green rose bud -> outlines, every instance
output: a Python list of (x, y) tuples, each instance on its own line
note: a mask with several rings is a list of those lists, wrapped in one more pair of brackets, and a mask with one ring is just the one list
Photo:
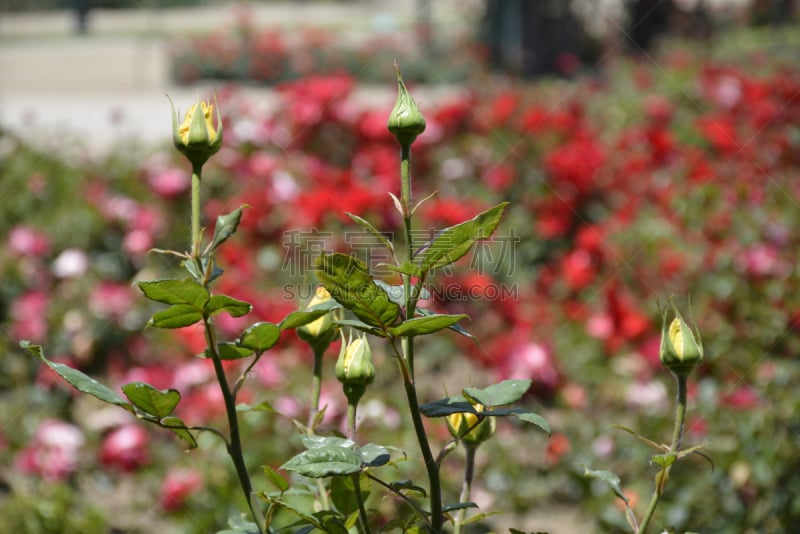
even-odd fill
[(703, 359), (703, 350), (702, 341), (696, 326), (692, 329), (685, 321), (678, 310), (673, 306), (675, 317), (668, 325), (667, 318), (668, 312), (664, 309), (660, 351), (660, 360), (663, 365), (679, 375), (688, 375)]
[(191, 106), (179, 126), (179, 114), (175, 110), (172, 100), (170, 99), (173, 117), (173, 141), (177, 149), (185, 155), (195, 168), (199, 168), (214, 154), (220, 149), (222, 142), (222, 123), (218, 108), (216, 115), (216, 127), (214, 123), (213, 116), (214, 105), (205, 101), (199, 101)]
[(375, 368), (371, 360), (371, 350), (366, 338), (366, 334), (362, 333), (360, 337), (352, 338), (352, 334), (348, 342), (344, 344), (344, 335), (342, 334), (343, 343), (335, 369), (335, 373), (338, 380), (344, 384), (351, 384), (368, 385), (373, 382), (375, 375)]
[[(448, 429), (453, 437), (458, 438), (467, 446), (475, 446), (488, 440), (494, 434), (496, 427), (496, 422), (494, 417), (485, 417), (478, 424), (479, 416), (469, 412), (461, 412), (448, 415), (446, 418)], [(476, 404), (473, 406), (478, 413), (485, 411), (483, 404)]]
[(403, 82), (397, 65), (394, 66), (397, 72), (398, 90), (398, 94), (396, 102), (388, 120), (388, 130), (395, 135), (401, 145), (409, 145), (426, 129), (426, 122), (417, 105), (407, 90)]
[[(311, 322), (298, 328), (297, 332), (300, 337), (307, 342), (313, 345), (320, 343), (320, 342), (328, 344), (335, 338), (338, 328), (333, 322), (337, 313), (336, 309), (331, 311)], [(307, 310), (318, 309), (324, 305), (335, 304), (330, 294), (325, 287), (320, 286), (316, 288), (314, 295), (305, 308)]]

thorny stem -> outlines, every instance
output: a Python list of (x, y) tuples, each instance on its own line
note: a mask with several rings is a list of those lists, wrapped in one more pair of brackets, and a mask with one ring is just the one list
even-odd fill
[[(669, 453), (676, 454), (680, 451), (680, 447), (685, 423), (687, 399), (687, 374), (675, 374), (677, 385), (677, 397), (675, 419), (675, 424), (671, 443)], [(655, 512), (663, 492), (663, 485), (657, 483), (645, 514), (637, 529), (635, 531), (636, 534), (644, 534)], [(664, 470), (663, 476), (668, 477), (671, 465)]]
[[(471, 487), (474, 476), (475, 458), (477, 447), (476, 445), (466, 445), (466, 459), (463, 484), (459, 500), (460, 505), (470, 500)], [(462, 509), (458, 513), (454, 522), (454, 527), (453, 534), (460, 534), (461, 530), (462, 524), (466, 517), (466, 509)]]
[[(429, 497), (431, 518), (430, 527), (434, 534), (442, 533), (443, 525), (442, 504), (440, 476), (437, 463), (431, 450), (420, 411), (415, 384), (414, 371), (414, 337), (404, 336), (402, 340), (402, 353), (401, 357), (408, 372), (404, 374), (404, 387), (414, 428), (426, 469), (429, 483)], [(412, 197), (410, 171), (410, 143), (401, 143), (401, 205), (403, 213), (405, 237), (408, 253), (408, 262), (413, 261), (413, 248), (411, 226)], [(406, 274), (402, 275), (405, 297), (405, 320), (412, 319), (415, 313), (417, 295), (411, 295), (411, 277)]]

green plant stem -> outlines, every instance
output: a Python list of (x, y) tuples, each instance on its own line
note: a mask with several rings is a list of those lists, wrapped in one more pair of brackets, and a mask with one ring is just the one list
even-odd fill
[[(425, 465), (429, 483), (430, 523), (431, 531), (435, 534), (442, 532), (443, 524), (441, 486), (438, 465), (431, 450), (420, 411), (415, 384), (414, 365), (414, 337), (404, 336), (401, 341), (402, 349), (402, 360), (408, 372), (403, 374), (404, 382), (404, 387), (415, 432)], [(409, 262), (413, 262), (413, 248), (411, 223), (412, 211), (412, 192), (410, 172), (411, 143), (401, 143), (401, 206), (403, 213), (405, 237), (407, 248), (407, 258)], [(405, 295), (405, 316), (406, 320), (413, 318), (415, 313), (417, 295), (411, 295), (411, 277), (403, 274), (403, 283)]]
[(244, 458), (239, 430), (238, 416), (236, 409), (236, 400), (230, 389), (217, 347), (215, 331), (211, 319), (207, 318), (204, 322), (206, 340), (213, 363), (217, 380), (220, 386), (224, 401), (229, 427), (230, 440), (227, 445), (227, 451), (233, 463), (250, 511), (253, 518), (257, 525), (259, 534), (263, 532), (263, 522), (260, 512), (253, 502), (251, 482)]
[[(360, 522), (363, 534), (371, 534), (368, 517), (363, 497), (360, 486), (360, 473), (352, 475), (352, 479), (354, 486), (354, 491), (358, 505)], [(348, 438), (355, 443), (356, 441), (356, 433), (357, 401), (348, 400), (347, 419), (347, 430)]]
[[(685, 423), (687, 399), (687, 374), (675, 374), (677, 385), (677, 397), (675, 419), (675, 423), (669, 453), (677, 454), (679, 452)], [(635, 534), (644, 534), (653, 516), (658, 505), (664, 489), (657, 484), (654, 491), (644, 516), (641, 521)], [(663, 476), (668, 477), (671, 466), (666, 468)]]
[[(466, 456), (464, 478), (461, 494), (459, 500), (460, 505), (470, 501), (471, 487), (474, 476), (475, 458), (477, 446), (473, 445), (466, 445)], [(453, 534), (460, 534), (462, 525), (466, 517), (466, 509), (460, 509), (457, 514), (454, 523), (454, 527)]]
[(319, 412), (319, 405), (322, 383), (323, 359), (325, 348), (317, 345), (312, 345), (314, 356), (312, 371), (312, 390), (311, 407), (308, 422), (308, 428), (313, 433), (314, 422)]
[(200, 218), (200, 196), (202, 166), (193, 166), (191, 182), (191, 246), (190, 250), (193, 258), (199, 260), (201, 241)]

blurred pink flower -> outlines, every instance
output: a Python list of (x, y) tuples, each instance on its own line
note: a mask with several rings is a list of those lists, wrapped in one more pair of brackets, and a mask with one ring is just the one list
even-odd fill
[(180, 196), (188, 190), (190, 186), (190, 177), (184, 170), (176, 168), (158, 169), (151, 173), (148, 181), (153, 191), (157, 194), (165, 198), (172, 199)]
[(89, 297), (89, 309), (97, 316), (103, 318), (113, 318), (117, 319), (121, 317), (129, 311), (133, 305), (135, 296), (130, 285), (126, 283), (120, 283), (105, 281), (99, 283), (93, 288)]
[(25, 473), (38, 475), (49, 481), (58, 481), (64, 479), (76, 470), (78, 461), (79, 452), (85, 441), (82, 431), (74, 425), (57, 419), (46, 419), (39, 424), (30, 443), (18, 454), (15, 460), (15, 467)]
[(16, 226), (10, 230), (8, 237), (8, 246), (11, 252), (18, 255), (39, 257), (48, 253), (51, 245), (48, 237), (44, 234), (34, 229), (24, 226)]
[(147, 464), (150, 460), (148, 451), (149, 435), (145, 429), (138, 424), (132, 423), (117, 428), (106, 435), (101, 446), (100, 459), (103, 465), (110, 467), (117, 467), (124, 471), (129, 472)]
[(169, 511), (175, 511), (183, 507), (189, 496), (199, 490), (203, 487), (203, 479), (201, 474), (197, 471), (193, 469), (177, 469), (168, 472), (162, 483), (160, 495), (160, 503), (164, 510)]
[(33, 291), (22, 294), (11, 303), (10, 315), (12, 319), (11, 330), (11, 337), (17, 340), (28, 340), (34, 342), (42, 342), (46, 338), (48, 326), (46, 316), (50, 301), (45, 291)]

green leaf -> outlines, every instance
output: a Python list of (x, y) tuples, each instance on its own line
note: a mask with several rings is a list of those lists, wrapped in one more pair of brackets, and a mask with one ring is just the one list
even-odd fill
[(188, 444), (189, 449), (197, 448), (198, 444), (193, 434), (189, 430), (181, 418), (174, 416), (169, 416), (161, 419), (160, 424), (164, 427), (168, 428), (178, 437)]
[(351, 475), (361, 471), (362, 463), (361, 457), (357, 452), (344, 447), (328, 445), (307, 450), (297, 455), (281, 466), (281, 469), (293, 471), (305, 476), (314, 478)]
[(395, 337), (404, 336), (413, 336), (429, 334), (448, 328), (462, 319), (469, 317), (465, 314), (456, 315), (440, 314), (434, 314), (421, 317), (416, 317), (403, 322), (396, 326), (389, 328), (390, 334)]
[(345, 254), (337, 253), (329, 255), (323, 253), (319, 258), (317, 264), (318, 268), (317, 277), (330, 293), (332, 297), (346, 308), (352, 311), (359, 319), (368, 324), (383, 329), (394, 323), (400, 312), (400, 307), (389, 299), (388, 295), (373, 279), (364, 263), (357, 258)]
[(673, 453), (666, 453), (652, 456), (651, 461), (656, 464), (665, 469), (673, 464), (677, 459), (677, 454)]
[(86, 393), (104, 402), (119, 406), (133, 413), (134, 411), (133, 406), (112, 390), (99, 382), (78, 370), (63, 364), (49, 361), (45, 358), (42, 347), (38, 345), (34, 345), (27, 341), (20, 341), (20, 347), (27, 351), (52, 369), (65, 380), (79, 391)]
[(514, 416), (521, 420), (526, 422), (531, 423), (537, 426), (542, 430), (549, 436), (552, 432), (551, 428), (548, 422), (541, 416), (532, 412), (525, 411), (520, 413), (513, 413)]
[(607, 483), (611, 488), (617, 497), (624, 501), (626, 505), (629, 505), (629, 501), (623, 492), (620, 486), (620, 479), (616, 474), (610, 471), (600, 470), (592, 470), (582, 464), (577, 464), (584, 469), (583, 476), (588, 477), (597, 478)]
[(275, 324), (268, 322), (258, 322), (246, 329), (242, 334), (236, 343), (242, 347), (260, 353), (270, 349), (277, 344), (280, 337), (281, 329)]
[(443, 506), (442, 511), (446, 513), (449, 512), (454, 511), (471, 508), (478, 508), (477, 504), (473, 502), (464, 502), (462, 503), (456, 503)]
[(501, 406), (513, 403), (521, 399), (531, 386), (532, 380), (506, 380), (483, 389), (471, 388), (466, 388), (462, 391), (466, 397), (475, 403), (480, 403), (487, 407)]
[(174, 329), (189, 326), (203, 320), (202, 312), (193, 305), (187, 304), (178, 304), (169, 307), (154, 314), (149, 322), (150, 325), (159, 328)]
[(206, 316), (211, 316), (224, 311), (233, 317), (240, 317), (250, 312), (252, 308), (251, 304), (231, 297), (226, 295), (214, 295), (209, 300), (205, 308), (205, 312)]
[(171, 305), (191, 305), (199, 311), (203, 310), (210, 297), (208, 291), (201, 285), (189, 279), (166, 279), (162, 280), (139, 282), (138, 285), (140, 289), (148, 299), (158, 302)]
[(484, 513), (480, 513), (473, 515), (469, 518), (462, 522), (462, 525), (468, 525), (472, 524), (477, 523), (489, 517), (500, 514), (502, 512), (488, 512)]
[(489, 238), (496, 228), (500, 221), (508, 202), (504, 202), (477, 215), (471, 220), (446, 228), (439, 232), (422, 254), (419, 267), (420, 272), (424, 274), (435, 268), (448, 265), (456, 261), (467, 253), (475, 242)]
[(309, 449), (324, 447), (341, 447), (351, 449), (355, 446), (354, 442), (348, 439), (335, 436), (322, 436), (313, 434), (311, 435), (301, 435), (300, 437), (301, 441), (306, 448)]
[[(355, 490), (355, 477), (336, 477), (331, 482), (331, 498), (337, 510), (347, 516), (358, 511), (358, 501)], [(362, 497), (365, 502), (370, 492), (370, 485), (369, 480), (366, 476), (362, 475), (357, 477)]]
[(384, 268), (392, 271), (411, 276), (418, 277), (420, 274), (420, 269), (415, 265), (408, 261), (398, 266), (394, 264), (388, 263), (378, 263), (376, 267)]
[(339, 305), (333, 299), (324, 303), (326, 307), (318, 309), (302, 311), (295, 311), (288, 314), (279, 324), (280, 331), (297, 328), (312, 322), (328, 313), (332, 309)]
[(218, 216), (216, 222), (214, 234), (210, 246), (210, 250), (213, 251), (234, 234), (237, 229), (241, 219), (243, 209), (250, 206), (244, 205), (227, 214)]
[(612, 427), (621, 430), (630, 434), (634, 436), (641, 441), (658, 450), (666, 452), (670, 450), (669, 446), (665, 444), (660, 444), (646, 437), (642, 436), (632, 429), (628, 427), (621, 425), (612, 425)]
[(414, 485), (411, 480), (404, 480), (400, 481), (395, 481), (388, 484), (393, 489), (399, 491), (406, 491), (417, 494), (423, 498), (427, 497), (427, 493), (425, 489), (419, 486)]
[(369, 222), (361, 217), (357, 215), (347, 212), (347, 214), (353, 221), (364, 229), (374, 237), (378, 239), (390, 252), (394, 256), (394, 247), (393, 245), (386, 236), (387, 234), (382, 233)]
[(134, 382), (123, 385), (121, 388), (126, 397), (140, 410), (161, 419), (170, 415), (174, 410), (180, 401), (181, 397), (180, 393), (176, 389), (159, 390), (149, 384), (141, 382)]
[(277, 414), (279, 413), (268, 401), (264, 400), (257, 404), (252, 406), (246, 403), (240, 403), (236, 405), (237, 412), (260, 411)]
[(265, 465), (262, 468), (266, 477), (272, 485), (282, 493), (286, 492), (289, 488), (289, 483), (282, 475), (269, 466)]
[(367, 444), (357, 449), (358, 454), (361, 456), (362, 464), (367, 467), (378, 467), (387, 464), (390, 459), (390, 454), (388, 448), (375, 444)]
[[(246, 358), (252, 355), (254, 351), (249, 348), (240, 346), (234, 343), (228, 342), (217, 344), (217, 350), (219, 355), (222, 360), (236, 360)], [(207, 348), (204, 353), (204, 357), (211, 358), (211, 353)]]
[(442, 417), (457, 413), (467, 413), (478, 414), (474, 408), (464, 397), (458, 396), (454, 396), (423, 404), (420, 408), (420, 412), (427, 417)]

